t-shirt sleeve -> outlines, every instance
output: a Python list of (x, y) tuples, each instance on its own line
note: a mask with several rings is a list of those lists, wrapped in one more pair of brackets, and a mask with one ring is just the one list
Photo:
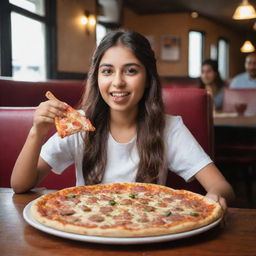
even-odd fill
[(169, 128), (167, 128), (167, 156), (168, 160), (167, 163), (170, 170), (181, 176), (184, 180), (188, 182), (192, 180), (194, 175), (200, 170), (207, 165), (213, 161), (210, 158), (204, 151), (200, 145), (196, 140), (188, 129), (184, 124), (181, 117), (173, 117), (170, 122)]
[(40, 158), (41, 156), (52, 168), (55, 173), (60, 174), (68, 167), (73, 163), (74, 163), (74, 158), (72, 148), (73, 148), (72, 137), (73, 135), (64, 138), (60, 138), (57, 134), (57, 133), (50, 137), (49, 139), (42, 147), (40, 154)]

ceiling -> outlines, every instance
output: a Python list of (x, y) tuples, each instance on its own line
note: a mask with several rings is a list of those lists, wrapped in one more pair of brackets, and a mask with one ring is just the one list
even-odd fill
[[(252, 26), (256, 20), (256, 19), (248, 20), (232, 20), (232, 16), (236, 8), (243, 0), (124, 0), (124, 5), (129, 8), (133, 10), (135, 13), (143, 15), (144, 14), (174, 13), (181, 12), (191, 12), (195, 11), (199, 13), (200, 16), (213, 20), (234, 30), (244, 32), (252, 29)], [(256, 8), (256, 0), (249, 0), (250, 3)]]

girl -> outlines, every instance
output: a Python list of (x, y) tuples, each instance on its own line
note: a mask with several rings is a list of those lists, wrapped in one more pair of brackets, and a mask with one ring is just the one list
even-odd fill
[(47, 101), (40, 104), (35, 113), (33, 126), (30, 131), (26, 142), (15, 164), (11, 179), (11, 185), (16, 193), (24, 192), (36, 186), (52, 169), (60, 173), (67, 167), (75, 162), (76, 168), (76, 185), (116, 182), (144, 182), (164, 184), (167, 174), (167, 169), (171, 169), (188, 181), (195, 177), (205, 188), (208, 196), (220, 202), (224, 209), (226, 208), (226, 200), (231, 201), (233, 197), (233, 190), (184, 125), (181, 118), (165, 115), (161, 95), (161, 88), (157, 72), (154, 54), (148, 41), (140, 34), (130, 31), (117, 31), (107, 34), (94, 53), (87, 83), (85, 96), (81, 107), (96, 128), (95, 132), (83, 134), (75, 134), (63, 139), (54, 134), (42, 147), (42, 142), (49, 129), (54, 123), (55, 116), (63, 116), (65, 104), (52, 101)]
[(222, 108), (223, 98), (225, 83), (221, 78), (218, 69), (218, 65), (217, 61), (209, 59), (206, 59), (202, 64), (202, 70), (200, 80), (200, 88), (205, 88), (213, 97), (214, 102), (214, 106), (216, 110), (221, 110)]

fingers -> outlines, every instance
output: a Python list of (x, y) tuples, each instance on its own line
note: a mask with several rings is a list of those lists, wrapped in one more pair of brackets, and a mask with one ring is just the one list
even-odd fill
[(221, 206), (224, 212), (227, 210), (227, 204), (225, 198), (222, 197), (218, 195), (214, 194), (207, 193), (206, 195), (209, 199), (210, 198), (215, 201), (219, 203)]
[(44, 124), (53, 124), (55, 119), (55, 117), (59, 116), (60, 117), (64, 117), (66, 116), (66, 112), (67, 104), (64, 103), (59, 101), (58, 102), (53, 100), (47, 100), (49, 101), (42, 102), (37, 108), (34, 115), (34, 125), (36, 126)]
[(45, 117), (52, 118), (54, 119), (57, 116), (64, 117), (66, 113), (65, 112), (67, 105), (66, 104), (62, 102), (58, 102), (51, 100), (44, 102), (39, 105), (37, 109), (37, 113)]
[(224, 198), (220, 196), (215, 194), (208, 193), (207, 192), (206, 197), (210, 198), (215, 201), (218, 202), (223, 210), (222, 220), (221, 221), (220, 225), (223, 229), (226, 225), (227, 207), (227, 204), (225, 198)]

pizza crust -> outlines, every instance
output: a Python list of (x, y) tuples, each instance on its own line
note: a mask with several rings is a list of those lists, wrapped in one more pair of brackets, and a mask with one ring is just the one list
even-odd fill
[[(104, 227), (100, 225), (96, 225), (86, 226), (81, 223), (70, 223), (52, 219), (51, 216), (44, 216), (41, 210), (47, 201), (51, 200), (61, 195), (82, 191), (84, 187), (75, 187), (66, 189), (50, 194), (44, 195), (33, 202), (30, 211), (32, 217), (42, 224), (49, 227), (66, 232), (92, 236), (117, 237), (138, 237), (155, 236), (179, 233), (199, 228), (207, 225), (222, 217), (223, 212), (221, 206), (211, 199), (185, 190), (175, 190), (159, 185), (135, 183), (121, 183), (117, 184), (109, 184), (103, 185), (87, 186), (86, 192), (91, 188), (93, 192), (99, 193), (110, 187), (116, 188), (120, 185), (129, 187), (129, 194), (131, 186), (146, 186), (149, 190), (153, 188), (155, 192), (158, 189), (166, 192), (170, 191), (176, 195), (185, 195), (185, 197), (196, 198), (202, 203), (200, 204), (209, 206), (210, 212), (202, 218), (197, 218), (187, 217), (187, 219), (179, 221), (175, 221), (162, 225), (152, 225), (149, 223), (141, 227), (142, 226), (137, 227), (135, 222), (136, 216), (130, 225), (109, 225), (109, 227)], [(153, 211), (152, 214), (156, 214)]]

